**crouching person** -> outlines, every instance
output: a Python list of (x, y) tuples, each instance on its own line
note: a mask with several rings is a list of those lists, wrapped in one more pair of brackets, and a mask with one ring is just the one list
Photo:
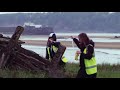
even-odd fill
[[(56, 53), (60, 44), (60, 42), (57, 42), (56, 34), (55, 33), (51, 33), (49, 36), (46, 49), (46, 59), (50, 60), (51, 61)], [(65, 71), (65, 67), (67, 62), (68, 62), (67, 58), (64, 57), (66, 56), (62, 56), (61, 59), (58, 64), (59, 64), (59, 68), (63, 70), (64, 71)]]

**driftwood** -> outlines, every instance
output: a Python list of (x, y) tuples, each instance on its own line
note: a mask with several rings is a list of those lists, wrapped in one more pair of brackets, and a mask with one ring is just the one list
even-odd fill
[(53, 58), (49, 67), (49, 76), (52, 77), (56, 78), (61, 77), (61, 78), (65, 77), (61, 75), (63, 73), (63, 69), (62, 71), (61, 68), (58, 63), (59, 63), (59, 62), (61, 59), (66, 49), (66, 47), (61, 45), (59, 45), (59, 47), (57, 51), (57, 52)]
[(0, 55), (1, 59), (0, 57), (0, 68), (5, 67), (5, 65), (10, 56), (10, 55), (12, 51), (15, 47), (17, 43), (19, 38), (20, 38), (20, 36), (22, 33), (24, 29), (23, 27), (18, 26), (16, 29), (15, 33), (14, 33), (9, 42), (7, 46), (6, 44), (6, 47), (1, 49), (0, 53), (1, 51)]
[(13, 69), (19, 69), (26, 70), (39, 71), (41, 70), (48, 71), (51, 76), (53, 77), (57, 77), (59, 76), (55, 75), (54, 74), (59, 72), (60, 68), (59, 70), (59, 66), (58, 62), (62, 59), (61, 58), (64, 53), (66, 49), (66, 47), (60, 44), (57, 52), (53, 58), (53, 60), (51, 62), (43, 57), (39, 56), (38, 54), (34, 52), (21, 47), (21, 44), (26, 43), (19, 40), (20, 36), (24, 30), (24, 28), (20, 26), (18, 26), (15, 31), (15, 32), (12, 36), (11, 38), (3, 37), (3, 35), (0, 35), (0, 68), (2, 69), (6, 68)]

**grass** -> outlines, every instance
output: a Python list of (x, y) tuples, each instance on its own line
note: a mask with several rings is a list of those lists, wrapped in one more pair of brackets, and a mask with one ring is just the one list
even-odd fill
[(119, 65), (112, 64), (114, 65), (106, 64), (101, 64), (103, 65), (98, 65), (98, 73), (97, 77), (100, 78), (120, 78), (120, 65), (118, 64)]
[[(15, 70), (3, 69), (5, 70), (0, 69), (0, 78), (50, 78), (49, 76), (46, 72), (42, 71), (37, 72), (27, 71)], [(112, 64), (114, 65), (106, 64), (100, 64), (102, 65), (98, 65), (98, 69), (97, 78), (120, 78), (120, 64), (116, 65)], [(66, 72), (60, 74), (63, 75), (64, 75), (65, 78), (75, 78), (79, 69), (79, 64), (69, 63), (67, 63), (66, 66)]]
[(7, 69), (1, 70), (0, 68), (0, 77), (3, 78), (45, 78), (46, 74), (47, 73), (42, 71), (38, 72), (27, 71), (15, 70), (11, 70)]

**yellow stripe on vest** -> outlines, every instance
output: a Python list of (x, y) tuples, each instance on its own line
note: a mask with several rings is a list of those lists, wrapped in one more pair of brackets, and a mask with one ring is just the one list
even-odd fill
[(68, 59), (63, 56), (62, 59), (62, 60), (64, 63), (68, 62)]
[[(68, 62), (68, 61), (67, 57), (66, 59), (64, 55), (62, 58), (62, 60), (64, 63)], [(56, 53), (58, 49), (57, 47), (53, 46), (52, 47), (53, 51)], [(49, 48), (50, 50), (49, 46), (47, 49), (49, 56), (49, 60), (51, 60), (50, 53)]]
[(87, 67), (85, 68), (88, 69), (93, 68), (98, 66), (96, 65)]
[(49, 51), (50, 47), (47, 47), (47, 51), (49, 56), (49, 60), (51, 60), (50, 51), (50, 49)]

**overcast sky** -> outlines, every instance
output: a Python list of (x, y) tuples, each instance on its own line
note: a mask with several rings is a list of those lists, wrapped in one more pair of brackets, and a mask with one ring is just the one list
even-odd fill
[[(49, 13), (47, 12), (0, 12), (0, 14), (7, 14), (20, 13)], [(114, 12), (108, 12), (111, 14), (112, 13), (116, 13)]]
[(0, 12), (0, 14), (8, 14), (19, 13), (48, 13), (46, 12)]

